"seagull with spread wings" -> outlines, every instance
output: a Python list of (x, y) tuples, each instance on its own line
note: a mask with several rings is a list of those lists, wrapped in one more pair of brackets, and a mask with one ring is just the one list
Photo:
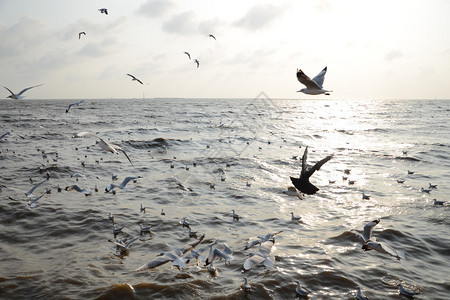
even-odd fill
[(312, 79), (309, 78), (301, 69), (297, 69), (297, 73), (296, 73), (298, 81), (307, 87), (296, 92), (301, 92), (310, 95), (317, 95), (321, 94), (330, 95), (329, 92), (333, 92), (328, 90), (323, 89), (323, 84), (325, 75), (327, 71), (327, 67), (325, 67), (319, 74)]
[(131, 77), (132, 79), (132, 81), (136, 81), (142, 84), (143, 86), (143, 82), (134, 76), (130, 74), (125, 74)]
[(79, 34), (79, 39), (81, 39), (81, 35), (85, 35), (87, 34), (83, 31), (84, 32), (79, 32), (79, 33), (78, 36)]
[(12, 94), (6, 98), (9, 98), (18, 100), (23, 98), (25, 97), (21, 95), (24, 93), (28, 90), (37, 87), (41, 86), (44, 84), (39, 84), (41, 85), (38, 85), (30, 87), (24, 89), (18, 93), (17, 94), (13, 93), (10, 89), (4, 86), (4, 88), (10, 92)]
[(333, 156), (331, 155), (317, 162), (315, 165), (308, 169), (306, 164), (308, 148), (307, 146), (303, 154), (302, 163), (302, 167), (301, 172), (299, 178), (290, 177), (293, 184), (299, 191), (305, 194), (311, 195), (316, 193), (319, 189), (317, 187), (310, 183), (309, 179), (314, 173), (314, 172), (319, 170), (323, 164), (330, 160)]

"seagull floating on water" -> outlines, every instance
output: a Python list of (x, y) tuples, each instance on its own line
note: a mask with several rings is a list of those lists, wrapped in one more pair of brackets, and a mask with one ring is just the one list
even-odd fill
[(148, 225), (140, 224), (140, 235), (144, 234), (145, 233), (151, 233), (151, 226), (152, 228), (151, 224), (150, 226)]
[(78, 33), (79, 36), (79, 40), (81, 37), (81, 35), (85, 35), (87, 34), (83, 31), (84, 32), (79, 32), (79, 35)]
[(141, 214), (143, 212), (145, 215), (146, 211), (146, 207), (143, 207), (143, 205), (141, 202), (140, 207), (140, 212)]
[(246, 292), (251, 290), (251, 287), (249, 283), (248, 284), (248, 280), (247, 277), (245, 277), (243, 278), (244, 282), (243, 287), (244, 292), (245, 290)]
[(235, 220), (239, 221), (239, 217), (240, 219), (239, 215), (236, 214), (234, 208), (232, 211), (233, 220)]
[(143, 86), (143, 82), (134, 76), (130, 74), (125, 74), (131, 77), (132, 79), (132, 81), (136, 81), (142, 84)]
[(301, 287), (300, 281), (298, 280), (293, 281), (297, 283), (296, 292), (296, 294), (300, 296), (306, 296), (310, 293), (308, 291)]
[(38, 85), (26, 88), (21, 91), (17, 94), (15, 94), (8, 88), (4, 86), (2, 86), (12, 94), (6, 98), (9, 98), (18, 100), (24, 98), (24, 96), (22, 96), (23, 93), (30, 89), (41, 86), (44, 84), (39, 84), (41, 85)]
[(432, 185), (434, 184), (429, 183), (429, 189), (437, 189), (437, 185)]
[(356, 295), (356, 299), (359, 300), (368, 300), (368, 299), (363, 293), (361, 290), (361, 289), (358, 285), (356, 288), (357, 290)]
[(366, 195), (364, 192), (362, 195), (362, 199), (365, 200), (370, 200), (370, 195)]
[(107, 15), (108, 15), (108, 11), (107, 8), (101, 8), (97, 10), (101, 12), (99, 13), (103, 13)]
[(317, 187), (310, 183), (309, 178), (313, 175), (315, 171), (319, 170), (321, 166), (330, 160), (334, 156), (330, 155), (323, 159), (318, 162), (312, 167), (308, 169), (306, 164), (307, 158), (308, 147), (306, 147), (303, 155), (302, 162), (302, 167), (301, 172), (299, 178), (290, 177), (291, 181), (298, 190), (305, 194), (311, 195), (316, 193), (319, 189)]
[(444, 205), (444, 201), (438, 201), (437, 199), (433, 199), (434, 205), (436, 205), (440, 206)]
[(327, 67), (325, 67), (320, 73), (311, 80), (301, 69), (297, 69), (297, 78), (299, 82), (306, 86), (306, 88), (304, 88), (298, 91), (309, 95), (318, 95), (320, 94), (331, 95), (328, 93), (333, 91), (324, 90), (323, 87), (324, 78), (327, 71)]
[(426, 193), (430, 194), (431, 190), (429, 189), (424, 189), (422, 186), (421, 191), (422, 193)]
[(295, 221), (299, 222), (301, 219), (300, 215), (299, 217), (294, 216), (294, 214), (295, 213), (291, 212), (291, 220), (294, 221)]
[(400, 282), (397, 286), (399, 287), (399, 293), (402, 295), (409, 297), (413, 297), (415, 295), (420, 294), (415, 292), (414, 292), (407, 289), (403, 287), (403, 286)]

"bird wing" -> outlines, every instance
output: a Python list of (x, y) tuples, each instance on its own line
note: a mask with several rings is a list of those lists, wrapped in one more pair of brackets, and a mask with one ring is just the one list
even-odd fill
[(11, 95), (15, 96), (15, 94), (8, 88), (4, 86), (3, 87), (8, 90), (11, 94)]
[(216, 37), (214, 35), (210, 34), (209, 37), (212, 37), (215, 41), (216, 39)]
[(325, 67), (319, 74), (315, 76), (312, 80), (317, 83), (317, 84), (321, 89), (323, 86), (324, 78), (327, 71), (327, 67)]
[(268, 240), (261, 244), (259, 248), (259, 252), (263, 255), (266, 256), (270, 254), (272, 246), (274, 245), (274, 241), (272, 240)]
[(246, 250), (253, 247), (254, 246), (260, 243), (260, 241), (258, 240), (254, 240), (250, 241), (247, 245), (244, 250)]
[(21, 95), (28, 90), (36, 87), (42, 86), (44, 84), (39, 84), (41, 85), (38, 85), (26, 88), (21, 91), (16, 95), (20, 95), (19, 96)]
[(131, 240), (126, 243), (125, 247), (128, 249), (131, 245), (132, 243), (136, 241), (136, 240), (140, 238), (140, 236), (137, 236), (131, 239)]
[(69, 104), (66, 109), (66, 113), (68, 113), (70, 109), (74, 104)]
[(111, 145), (115, 150), (119, 150), (120, 151), (124, 154), (131, 164), (132, 164), (132, 162), (128, 155), (127, 154), (124, 149), (119, 146), (115, 145)]
[(130, 74), (125, 74), (127, 75), (131, 77), (132, 77), (132, 79), (136, 80), (136, 77)]
[(254, 255), (248, 258), (247, 258), (243, 265), (244, 270), (249, 270), (255, 266), (259, 264), (260, 264), (265, 261), (265, 258), (259, 255)]
[(39, 186), (46, 181), (48, 180), (44, 179), (43, 180), (39, 182), (35, 185), (27, 192), (25, 194), (29, 197), (31, 196), (33, 191)]
[(384, 242), (379, 242), (379, 244), (382, 250), (388, 254), (397, 258), (400, 259), (400, 258), (405, 259), (405, 256), (403, 251), (399, 251), (395, 249), (391, 246), (388, 244)]
[(191, 250), (197, 246), (203, 240), (205, 235), (203, 234), (199, 239), (190, 243), (185, 244), (183, 247), (177, 249), (177, 251), (179, 251), (183, 254), (184, 254), (190, 250)]
[(374, 220), (368, 223), (364, 226), (364, 231), (362, 236), (364, 241), (365, 242), (366, 242), (372, 238), (372, 233), (373, 229), (380, 221), (380, 219), (376, 219), (378, 220)]
[(108, 143), (103, 140), (104, 139), (99, 138), (99, 143), (98, 143), (101, 148), (106, 151), (118, 154), (117, 150)]
[(223, 244), (224, 248), (224, 252), (228, 255), (232, 255), (233, 253), (232, 249), (225, 243)]
[(307, 159), (308, 147), (306, 147), (302, 158), (302, 166), (301, 170), (300, 177), (305, 174), (307, 170), (306, 163)]
[(312, 167), (306, 172), (308, 173), (307, 176), (310, 177), (313, 173), (321, 168), (321, 166), (331, 159), (333, 156), (331, 155), (319, 161)]
[(141, 80), (137, 79), (136, 80), (143, 85), (143, 82)]
[(297, 77), (298, 81), (307, 87), (307, 88), (312, 90), (316, 89), (321, 89), (316, 82), (312, 80), (300, 69), (298, 69), (297, 72)]
[(136, 269), (137, 272), (146, 270), (154, 268), (164, 264), (170, 261), (170, 260), (171, 259), (164, 255), (165, 256), (158, 257), (156, 258)]
[[(123, 188), (125, 188), (125, 187), (128, 183), (130, 181), (135, 179), (142, 178), (141, 176), (128, 176), (130, 177), (126, 177), (119, 186)], [(141, 206), (142, 208), (142, 203)]]
[(266, 256), (264, 262), (264, 266), (267, 268), (271, 268), (275, 263), (275, 258), (272, 256)]
[(189, 57), (187, 58), (191, 59), (191, 57), (189, 53), (187, 52), (183, 52)]

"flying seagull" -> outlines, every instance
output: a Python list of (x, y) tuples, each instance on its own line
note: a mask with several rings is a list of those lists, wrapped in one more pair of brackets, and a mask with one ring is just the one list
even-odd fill
[(113, 153), (118, 154), (117, 150), (118, 151), (122, 151), (132, 165), (132, 163), (131, 160), (127, 154), (124, 149), (119, 146), (112, 144), (109, 143), (100, 138), (95, 142), (104, 150)]
[(216, 37), (214, 35), (210, 34), (209, 33), (209, 37), (214, 38), (212, 39), (216, 40)]
[(137, 78), (134, 76), (130, 74), (126, 74), (131, 77), (132, 77), (132, 81), (136, 81), (142, 84), (143, 85), (142, 81)]
[(83, 31), (84, 32), (79, 32), (79, 35), (78, 33), (79, 36), (79, 40), (81, 37), (81, 35), (85, 35), (87, 34)]
[(99, 12), (101, 13), (105, 13), (107, 16), (108, 14), (107, 8), (101, 8), (97, 10), (101, 11)]
[[(116, 187), (121, 189), (125, 191), (125, 192), (129, 190), (126, 186), (131, 180), (135, 180), (143, 177), (141, 176), (128, 176), (118, 185), (112, 184), (112, 183), (108, 185), (105, 189), (106, 194), (107, 193)], [(142, 203), (141, 206), (141, 211), (143, 210), (145, 213), (145, 208), (142, 207)]]
[(184, 268), (188, 259), (182, 256), (186, 253), (194, 248), (205, 238), (203, 234), (199, 239), (193, 242), (187, 244), (182, 247), (170, 252), (164, 252), (160, 253), (158, 258), (156, 258), (136, 269), (137, 272), (142, 271), (154, 268), (164, 264), (170, 261), (172, 261), (173, 266), (175, 266), (181, 269)]
[(317, 187), (310, 183), (309, 179), (315, 171), (319, 170), (321, 166), (331, 159), (334, 156), (330, 155), (323, 159), (318, 162), (311, 168), (307, 169), (306, 163), (307, 157), (308, 147), (306, 147), (303, 155), (302, 162), (302, 167), (300, 175), (300, 178), (289, 177), (293, 184), (298, 190), (305, 194), (311, 195), (316, 193), (319, 189)]
[(71, 107), (76, 105), (77, 106), (81, 106), (84, 102), (84, 100), (81, 100), (81, 101), (74, 103), (68, 105), (66, 109), (66, 113), (68, 113)]
[(44, 84), (39, 84), (41, 85), (38, 85), (26, 88), (21, 91), (17, 94), (14, 94), (11, 90), (4, 86), (4, 88), (8, 90), (11, 94), (11, 95), (6, 98), (16, 99), (16, 100), (24, 98), (24, 96), (22, 96), (23, 93), (30, 89), (41, 86)]
[(189, 53), (185, 51), (185, 52), (183, 53), (187, 55), (190, 60), (191, 58), (191, 57)]
[(194, 59), (194, 61), (197, 65), (197, 68), (199, 68), (199, 61), (196, 59)]
[(317, 95), (321, 94), (330, 95), (328, 90), (324, 90), (323, 87), (324, 78), (327, 71), (327, 67), (325, 67), (320, 73), (311, 80), (301, 69), (297, 69), (297, 73), (296, 73), (298, 81), (307, 87), (298, 91), (306, 94), (313, 95)]

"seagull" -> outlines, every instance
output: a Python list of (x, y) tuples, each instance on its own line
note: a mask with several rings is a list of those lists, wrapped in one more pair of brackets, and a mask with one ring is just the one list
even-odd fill
[(161, 211), (161, 215), (165, 215), (166, 214), (162, 208)]
[(239, 221), (239, 217), (240, 219), (239, 215), (236, 214), (234, 209), (232, 210), (233, 220), (235, 220)]
[(307, 157), (308, 147), (306, 147), (303, 155), (302, 162), (302, 167), (300, 175), (300, 178), (290, 177), (291, 181), (298, 190), (305, 194), (311, 195), (316, 193), (319, 189), (315, 186), (309, 182), (310, 175), (311, 177), (315, 171), (319, 170), (321, 166), (331, 159), (334, 156), (328, 156), (318, 162), (311, 168), (307, 169), (306, 163)]
[(4, 137), (8, 135), (11, 135), (11, 132), (7, 132), (5, 133), (0, 136), (0, 140)]
[(298, 81), (307, 87), (297, 91), (305, 94), (314, 95), (318, 95), (320, 94), (331, 95), (328, 93), (333, 91), (324, 90), (323, 87), (324, 78), (327, 71), (327, 67), (325, 67), (320, 73), (311, 80), (301, 69), (297, 69), (297, 73), (296, 73)]
[(75, 106), (79, 106), (83, 105), (84, 101), (85, 100), (81, 100), (81, 101), (74, 103), (68, 105), (66, 109), (66, 113), (68, 113), (71, 107), (77, 105)]
[(408, 170), (407, 173), (409, 175), (411, 175), (415, 173), (416, 172), (412, 171)]
[(132, 79), (132, 81), (136, 81), (142, 84), (143, 85), (142, 81), (137, 78), (134, 76), (130, 74), (125, 74), (131, 77)]
[(356, 288), (357, 290), (356, 295), (356, 299), (359, 300), (368, 300), (368, 299), (362, 292), (360, 287), (358, 285)]
[(440, 205), (440, 206), (444, 205), (444, 201), (438, 201), (437, 199), (433, 199), (434, 203), (434, 205)]
[(405, 182), (405, 180), (399, 179), (397, 179), (397, 183), (400, 183), (401, 184)]
[(297, 280), (293, 281), (297, 283), (296, 292), (296, 294), (300, 296), (306, 296), (310, 293), (309, 292), (302, 288), (299, 280)]
[(403, 286), (400, 282), (397, 286), (399, 287), (399, 293), (402, 295), (409, 297), (413, 297), (415, 295), (420, 294), (415, 292), (414, 292), (407, 289), (403, 287)]
[(362, 195), (362, 199), (365, 200), (370, 200), (370, 195), (366, 195), (364, 192)]
[(11, 90), (4, 86), (3, 87), (8, 90), (11, 94), (11, 95), (6, 98), (9, 98), (18, 100), (24, 98), (24, 96), (22, 96), (23, 93), (30, 89), (41, 86), (44, 84), (39, 84), (41, 85), (38, 85), (26, 88), (19, 92), (18, 94), (14, 94)]
[(363, 235), (359, 235), (364, 241), (362, 248), (363, 251), (369, 251), (373, 249), (381, 253), (388, 254), (399, 259), (405, 259), (405, 255), (403, 251), (395, 249), (386, 243), (384, 242), (377, 242), (375, 237), (372, 237), (372, 233), (373, 227), (377, 225), (380, 221), (379, 219), (371, 222), (365, 225)]
[(194, 61), (197, 65), (197, 68), (199, 68), (199, 63), (198, 59), (194, 59)]
[(113, 225), (113, 234), (116, 235), (120, 233), (123, 229), (125, 226), (119, 227), (118, 227), (115, 225)]
[[(129, 181), (137, 179), (142, 178), (142, 176), (127, 176), (129, 177), (125, 177), (125, 179), (118, 185), (116, 185), (112, 183), (108, 185), (105, 189), (106, 194), (107, 193), (111, 191), (111, 190), (115, 188), (119, 188), (125, 191), (126, 191), (130, 190), (125, 186), (127, 185)], [(142, 211), (142, 203), (141, 205), (141, 213)], [(145, 209), (144, 207), (144, 211), (145, 213)]]
[(265, 267), (269, 268), (273, 266), (275, 262), (275, 261), (274, 257), (270, 255), (271, 250), (275, 242), (273, 238), (269, 240), (264, 242), (260, 244), (259, 248), (259, 252), (255, 253), (252, 253), (250, 257), (246, 259), (243, 265), (243, 271), (247, 271), (254, 267), (255, 266), (260, 264), (264, 264)]
[(302, 197), (298, 190), (293, 186), (289, 186), (287, 189), (287, 191), (283, 191), (283, 193), (289, 196), (295, 196), (301, 200), (302, 200)]
[(126, 239), (113, 242), (115, 245), (116, 243), (117, 248), (120, 252), (122, 254), (127, 253), (130, 248), (132, 243), (139, 239), (140, 236), (137, 236), (128, 241), (127, 237)]
[(141, 214), (143, 212), (145, 215), (146, 211), (146, 207), (143, 207), (142, 202), (140, 205), (140, 212)]
[[(358, 238), (359, 236), (363, 241), (364, 243), (372, 240), (374, 241), (377, 239), (374, 237), (372, 237), (372, 233), (373, 229), (380, 221), (380, 219), (376, 219), (368, 223), (364, 226), (364, 230), (362, 235), (360, 234), (358, 234)], [(369, 248), (368, 250), (370, 250)]]
[(43, 180), (34, 185), (28, 192), (25, 192), (25, 195), (29, 198), (33, 197), (33, 194), (32, 194), (35, 189), (39, 186), (46, 181), (47, 181), (47, 179), (43, 179)]
[(189, 237), (196, 237), (197, 235), (197, 231), (192, 231), (190, 227), (188, 227), (189, 233)]
[(434, 184), (429, 183), (429, 189), (437, 189), (437, 185), (432, 185)]
[(421, 191), (422, 193), (426, 193), (430, 194), (431, 190), (429, 189), (424, 189), (422, 186)]
[(85, 188), (86, 189), (82, 189), (77, 185), (70, 185), (65, 188), (66, 191), (70, 191), (74, 190), (82, 193), (86, 195), (84, 196), (88, 196), (91, 195), (91, 191), (90, 190)]
[(280, 232), (273, 233), (269, 233), (264, 236), (258, 236), (258, 238), (259, 239), (250, 241), (244, 249), (245, 250), (249, 249), (258, 244), (264, 243), (265, 242), (271, 239), (276, 235), (281, 233), (284, 231), (278, 231)]
[(184, 227), (188, 227), (188, 228), (190, 227), (190, 223), (186, 220), (186, 217), (183, 217), (182, 221), (179, 222), (179, 224), (180, 224)]
[(114, 222), (114, 216), (110, 213), (112, 212), (109, 212), (108, 218), (113, 224)]
[(185, 51), (185, 52), (183, 53), (187, 55), (190, 60), (191, 58), (191, 57), (189, 53)]
[(214, 38), (212, 39), (216, 40), (216, 37), (214, 35), (210, 34), (209, 33), (209, 37)]
[(101, 13), (105, 13), (107, 16), (108, 14), (107, 8), (101, 8), (97, 10), (101, 11), (99, 12)]
[(131, 164), (132, 164), (131, 160), (127, 154), (124, 149), (119, 146), (112, 144), (109, 143), (100, 138), (95, 142), (104, 150), (113, 153), (118, 154), (117, 150), (118, 151), (121, 151), (127, 158)]
[(96, 135), (92, 132), (87, 131), (82, 131), (84, 132), (75, 133), (72, 137), (72, 138), (76, 138), (89, 137), (94, 136)]
[(187, 244), (182, 247), (170, 252), (164, 252), (160, 253), (159, 257), (154, 259), (147, 263), (136, 269), (137, 272), (146, 270), (154, 268), (164, 264), (170, 261), (172, 261), (173, 266), (175, 266), (181, 269), (185, 267), (185, 264), (188, 260), (183, 255), (190, 250), (194, 249), (204, 238), (203, 234), (199, 239)]
[(291, 220), (294, 221), (295, 221), (299, 222), (301, 219), (300, 215), (299, 217), (294, 216), (294, 214), (295, 213), (291, 212)]
[(245, 277), (243, 278), (244, 282), (243, 287), (244, 292), (245, 290), (246, 292), (251, 290), (251, 287), (249, 283), (248, 284), (248, 280), (247, 277)]
[(79, 36), (79, 40), (81, 37), (81, 35), (85, 35), (87, 34), (83, 31), (84, 32), (79, 32), (79, 35), (78, 33)]
[(150, 224), (150, 226), (142, 224), (140, 224), (140, 235), (142, 235), (144, 233), (151, 233), (150, 231), (152, 226)]
[(36, 207), (37, 204), (35, 203), (45, 195), (48, 193), (46, 192), (43, 193), (43, 194), (38, 197), (34, 199), (29, 201), (28, 204), (29, 206), (33, 208)]
[(233, 252), (226, 243), (223, 243), (223, 252), (218, 249), (215, 247), (211, 247), (210, 250), (209, 254), (205, 262), (205, 266), (212, 263), (217, 257), (222, 258), (220, 259), (225, 259), (225, 264), (230, 263), (230, 262), (233, 258), (232, 256)]

